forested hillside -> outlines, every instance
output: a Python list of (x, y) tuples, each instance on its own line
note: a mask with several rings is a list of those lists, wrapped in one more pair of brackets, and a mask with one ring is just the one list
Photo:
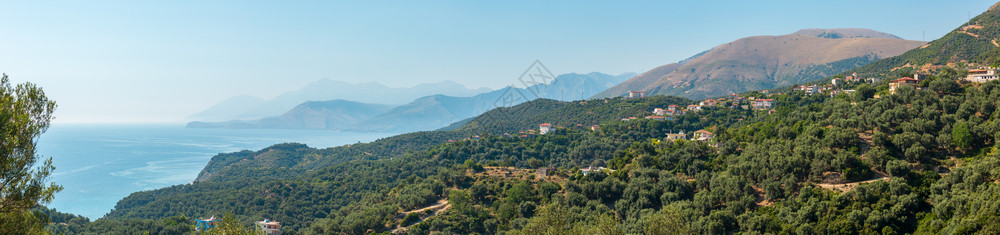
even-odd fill
[[(631, 99), (618, 98), (568, 102), (540, 100), (494, 110), (442, 131), (416, 132), (371, 142), (318, 150), (292, 142), (259, 150), (216, 155), (194, 183), (135, 193), (120, 201), (108, 217), (91, 221), (41, 208), (34, 210), (59, 222), (49, 225), (49, 231), (88, 234), (114, 234), (148, 232), (152, 234), (193, 233), (192, 218), (231, 214), (233, 223), (246, 225), (265, 218), (281, 222), (283, 234), (351, 234), (388, 233), (425, 234), (690, 234), (990, 234), (1000, 230), (1000, 150), (1000, 111), (1000, 81), (967, 84), (960, 79), (967, 67), (941, 65), (926, 71), (931, 75), (914, 86), (901, 86), (890, 94), (887, 81), (871, 84), (858, 81), (840, 83), (837, 96), (826, 92), (811, 95), (791, 89), (744, 93), (740, 102), (728, 97), (719, 104), (661, 120), (643, 118), (656, 108), (697, 103), (683, 98), (660, 96)], [(701, 130), (713, 132), (713, 137), (703, 141), (667, 139), (681, 131), (689, 133)], [(752, 100), (773, 99), (773, 107), (752, 108)], [(546, 134), (533, 134), (542, 122), (553, 124), (554, 130)], [(984, 16), (998, 13), (994, 6)], [(989, 63), (983, 58), (967, 62)]]
[[(244, 222), (266, 218), (283, 222), (286, 234), (310, 234), (387, 232), (408, 225), (406, 233), (421, 234), (437, 231), (460, 233), (496, 233), (500, 231), (535, 234), (547, 231), (589, 233), (597, 232), (657, 234), (663, 232), (725, 233), (739, 232), (887, 233), (989, 231), (997, 226), (998, 202), (987, 199), (999, 189), (994, 182), (1000, 175), (991, 169), (999, 163), (995, 144), (1000, 125), (996, 121), (1000, 82), (958, 85), (950, 71), (918, 88), (902, 87), (896, 94), (873, 98), (884, 86), (858, 85), (856, 94), (831, 97), (797, 92), (775, 95), (776, 112), (720, 107), (687, 114), (672, 120), (616, 120), (621, 116), (639, 116), (649, 112), (647, 108), (690, 101), (668, 97), (580, 102), (537, 101), (513, 107), (532, 114), (523, 119), (495, 119), (485, 114), (459, 130), (416, 133), (363, 144), (320, 150), (289, 143), (258, 151), (218, 155), (195, 184), (136, 193), (121, 201), (109, 217), (89, 223), (54, 226), (62, 231), (97, 231), (110, 223), (133, 223), (163, 230), (164, 220), (231, 213)], [(566, 119), (555, 132), (533, 138), (504, 137), (502, 132), (535, 127), (535, 119)], [(711, 141), (665, 141), (665, 133), (711, 129), (718, 135)], [(546, 175), (498, 175), (489, 173), (498, 169), (524, 169), (530, 172), (542, 167), (555, 167)], [(444, 198), (448, 209), (400, 213), (434, 204)], [(601, 122), (598, 132), (568, 124), (587, 121)], [(609, 170), (583, 175), (579, 168), (605, 167)], [(483, 138), (444, 143), (476, 132)], [(572, 119), (590, 111), (595, 119)], [(415, 139), (433, 139), (437, 140), (413, 143)], [(859, 186), (849, 183), (872, 180)]]
[(939, 39), (930, 42), (926, 45), (897, 56), (878, 61), (858, 68), (853, 71), (866, 76), (876, 76), (886, 74), (896, 75), (892, 72), (900, 69), (917, 70), (933, 70), (935, 67), (960, 62), (971, 62), (996, 67), (1000, 66), (1000, 3), (993, 6), (983, 13), (973, 18), (967, 23), (962, 25)]

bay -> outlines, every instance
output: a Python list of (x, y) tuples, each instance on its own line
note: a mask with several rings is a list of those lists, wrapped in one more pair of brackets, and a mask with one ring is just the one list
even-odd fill
[(181, 124), (67, 124), (55, 123), (39, 138), (38, 153), (44, 157), (51, 157), (56, 168), (49, 181), (63, 186), (64, 190), (58, 193), (49, 207), (64, 212), (82, 215), (92, 219), (100, 218), (110, 211), (119, 200), (134, 192), (155, 189), (173, 185), (191, 183), (214, 154), (244, 150), (257, 150), (279, 143), (294, 142), (306, 144), (312, 147), (323, 148), (370, 141), (394, 135), (390, 133), (360, 133), (314, 130), (246, 129), (212, 129), (186, 128)]

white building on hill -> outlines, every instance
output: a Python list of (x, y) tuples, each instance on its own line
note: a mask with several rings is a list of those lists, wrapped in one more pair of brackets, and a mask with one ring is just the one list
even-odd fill
[(989, 68), (987, 69), (983, 69), (969, 70), (966, 79), (968, 82), (983, 83), (990, 81), (998, 79), (998, 75), (996, 69)]
[(540, 123), (539, 133), (543, 135), (551, 131), (552, 125), (548, 123), (542, 123), (541, 125)]

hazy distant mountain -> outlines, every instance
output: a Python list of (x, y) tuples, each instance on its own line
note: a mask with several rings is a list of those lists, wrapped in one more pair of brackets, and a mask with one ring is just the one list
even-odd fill
[(744, 38), (718, 46), (684, 61), (655, 68), (596, 95), (595, 98), (622, 96), (629, 90), (638, 90), (645, 91), (647, 95), (672, 95), (699, 99), (753, 90), (767, 89), (821, 79), (880, 59), (895, 56), (925, 44), (925, 42), (905, 40), (890, 34), (867, 29), (805, 29), (792, 34), (777, 36), (759, 36)]
[(895, 35), (864, 28), (836, 28), (834, 29), (802, 29), (792, 34), (796, 34), (814, 36), (822, 38), (834, 39), (847, 38), (877, 38), (900, 39), (904, 39)]
[[(532, 86), (527, 88), (516, 88), (510, 87), (469, 97), (458, 97), (442, 95), (435, 95), (420, 98), (410, 103), (396, 107), (386, 113), (361, 122), (346, 130), (364, 132), (407, 132), (437, 129), (458, 121), (478, 115), (497, 107), (514, 105), (539, 98), (545, 98), (559, 100), (579, 100), (584, 99), (615, 85), (635, 75), (628, 73), (616, 76), (596, 72), (587, 74), (567, 74), (559, 75), (552, 83)], [(501, 99), (501, 97), (509, 97), (514, 99)]]
[(232, 119), (237, 114), (243, 113), (253, 108), (264, 104), (266, 100), (257, 97), (246, 95), (239, 95), (226, 99), (198, 113), (189, 116), (188, 119), (193, 120), (223, 120)]
[(321, 79), (295, 91), (288, 91), (270, 100), (262, 101), (258, 98), (247, 96), (239, 96), (228, 99), (198, 113), (189, 116), (188, 120), (202, 121), (250, 120), (279, 115), (300, 104), (307, 101), (315, 101), (341, 99), (367, 103), (392, 104), (403, 104), (424, 96), (438, 94), (457, 96), (469, 96), (489, 91), (488, 88), (470, 89), (462, 85), (451, 81), (423, 84), (410, 87), (393, 88), (374, 82), (356, 84), (326, 79)]
[(272, 129), (344, 129), (357, 122), (370, 118), (388, 111), (392, 106), (388, 105), (372, 104), (341, 100), (332, 100), (330, 101), (311, 101), (300, 104), (280, 116), (272, 117), (249, 121), (236, 120), (224, 122), (191, 122), (186, 126), (196, 128), (249, 128)]

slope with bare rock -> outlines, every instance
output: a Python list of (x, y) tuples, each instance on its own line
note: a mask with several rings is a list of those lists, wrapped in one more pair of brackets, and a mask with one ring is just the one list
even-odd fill
[(768, 89), (821, 79), (884, 58), (895, 56), (924, 44), (924, 42), (904, 40), (890, 34), (867, 29), (805, 29), (792, 34), (777, 36), (759, 36), (744, 38), (718, 46), (702, 54), (676, 64), (662, 66), (635, 77), (619, 85), (599, 94), (594, 97), (613, 97), (623, 95), (626, 90), (643, 90), (648, 95), (674, 95), (697, 99), (712, 97), (753, 90)]

